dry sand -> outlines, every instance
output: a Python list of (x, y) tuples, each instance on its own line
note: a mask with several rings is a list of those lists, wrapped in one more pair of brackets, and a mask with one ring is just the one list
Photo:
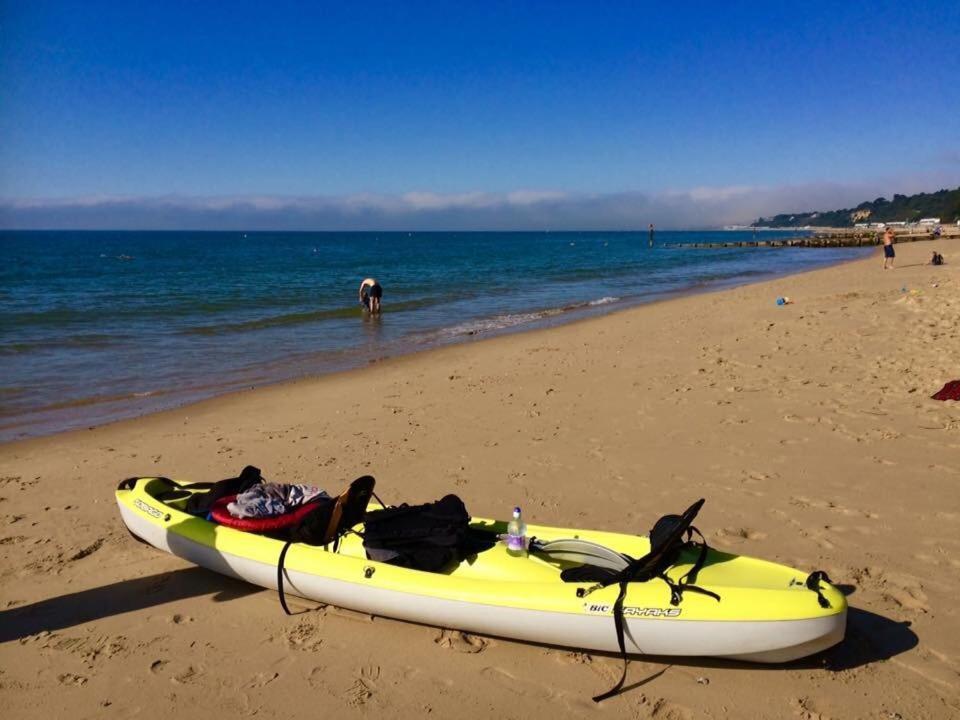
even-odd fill
[[(927, 267), (932, 243), (899, 246), (897, 270), (884, 273), (879, 257), (760, 284), (654, 304), (554, 329), (496, 338), (386, 361), (363, 370), (251, 391), (111, 426), (0, 446), (0, 706), (5, 717), (405, 717), (510, 718), (531, 717), (940, 718), (960, 716), (960, 404), (928, 399), (948, 380), (960, 377), (960, 240), (938, 241), (951, 265)], [(823, 656), (784, 668), (693, 660), (631, 663), (628, 693), (595, 707), (589, 696), (608, 687), (619, 673), (618, 659), (467, 635), (299, 602), (305, 614), (284, 617), (273, 593), (215, 575), (133, 541), (121, 525), (112, 495), (118, 479), (159, 473), (192, 481), (232, 476), (249, 462), (277, 481), (310, 481), (334, 490), (360, 474), (373, 473), (385, 501), (425, 501), (456, 491), (475, 515), (502, 517), (518, 502), (534, 522), (644, 533), (658, 516), (707, 497), (698, 523), (714, 546), (827, 572), (852, 592), (848, 640)], [(776, 307), (777, 295), (790, 295), (796, 304)]]

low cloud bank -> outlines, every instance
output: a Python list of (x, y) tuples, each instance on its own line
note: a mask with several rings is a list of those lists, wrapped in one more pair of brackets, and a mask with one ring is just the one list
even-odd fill
[(631, 192), (591, 194), (527, 190), (505, 193), (476, 193), (448, 194), (417, 192), (395, 195), (363, 194), (344, 196), (125, 197), (111, 196), (52, 199), (0, 199), (0, 227), (10, 229), (249, 230), (565, 230), (590, 229), (628, 230), (645, 228), (650, 222), (662, 229), (693, 229), (748, 223), (757, 218), (783, 212), (839, 209), (895, 192), (907, 194), (960, 184), (960, 178), (939, 179), (939, 186), (928, 177), (861, 184), (836, 184), (826, 183), (771, 187), (706, 187), (654, 193)]

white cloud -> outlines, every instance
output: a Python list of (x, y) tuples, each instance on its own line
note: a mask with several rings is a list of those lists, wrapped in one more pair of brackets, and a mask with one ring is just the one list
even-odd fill
[(394, 195), (369, 193), (341, 196), (242, 196), (191, 197), (171, 195), (147, 197), (94, 196), (54, 199), (22, 199), (0, 200), (0, 227), (13, 228), (133, 229), (334, 230), (490, 230), (639, 229), (653, 223), (662, 229), (712, 227), (749, 222), (756, 218), (786, 212), (839, 209), (895, 192), (906, 194), (960, 185), (960, 170), (952, 175), (919, 175), (851, 184), (817, 183), (763, 187), (738, 185), (669, 190), (656, 193), (629, 192), (593, 194), (527, 189), (504, 193), (475, 192), (450, 194), (422, 191)]

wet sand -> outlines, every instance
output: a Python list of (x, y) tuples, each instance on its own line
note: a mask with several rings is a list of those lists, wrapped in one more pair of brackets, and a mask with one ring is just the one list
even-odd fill
[[(960, 378), (960, 239), (898, 246), (897, 270), (883, 272), (881, 256), (758, 284), (648, 305), (570, 325), (474, 342), (376, 363), (364, 369), (245, 392), (113, 425), (0, 446), (0, 703), (7, 717), (315, 716), (366, 717), (649, 717), (948, 718), (960, 713), (960, 432), (960, 404), (928, 399), (949, 380)], [(596, 707), (589, 698), (619, 676), (618, 659), (419, 626), (298, 601), (302, 615), (284, 617), (274, 593), (223, 578), (133, 541), (120, 522), (112, 492), (122, 477), (157, 474), (195, 481), (232, 476), (249, 462), (275, 481), (311, 482), (335, 491), (358, 475), (372, 473), (384, 501), (422, 502), (455, 491), (475, 515), (503, 517), (518, 503), (533, 522), (644, 533), (661, 514), (680, 511), (699, 496), (708, 500), (697, 523), (713, 546), (826, 572), (851, 594), (848, 641), (823, 655), (780, 668), (716, 661), (650, 659), (631, 663), (627, 693)], [(925, 265), (934, 246), (948, 258), (946, 267)]]

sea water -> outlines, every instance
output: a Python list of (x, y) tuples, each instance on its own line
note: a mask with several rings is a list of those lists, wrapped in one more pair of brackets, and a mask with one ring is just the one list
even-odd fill
[[(666, 247), (667, 243), (751, 240), (751, 232), (658, 232), (652, 249), (646, 232), (487, 232), (361, 233), (0, 231), (0, 441), (92, 425), (177, 405), (228, 391), (359, 366), (383, 357), (570, 320), (676, 294), (746, 282), (833, 263), (862, 254), (861, 250), (768, 248), (683, 249)], [(356, 302), (359, 283), (365, 277), (377, 277), (384, 289), (382, 316), (370, 319)], [(763, 240), (797, 233), (761, 233)]]

